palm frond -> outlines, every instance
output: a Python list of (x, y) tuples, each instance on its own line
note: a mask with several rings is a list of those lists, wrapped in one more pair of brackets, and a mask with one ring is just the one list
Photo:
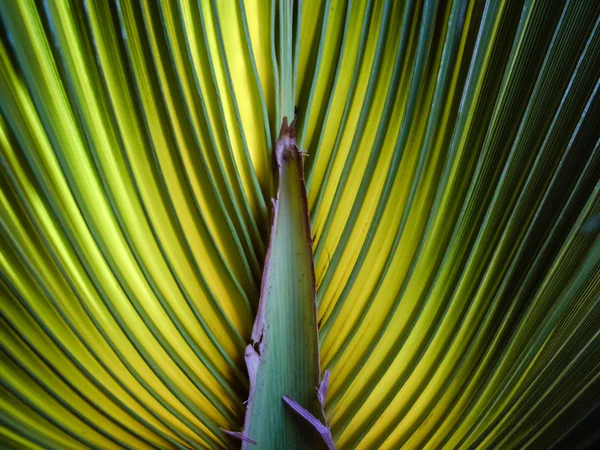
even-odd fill
[(243, 359), (256, 312), (276, 181), (272, 167), (273, 144), (283, 116), (297, 114), (298, 142), (307, 153), (306, 179), (313, 238), (322, 369), (332, 370), (326, 413), (338, 448), (542, 448), (593, 444), (592, 423), (600, 408), (600, 4), (594, 0), (383, 1), (377, 0), (259, 1), (171, 0), (6, 1), (0, 3), (0, 312), (1, 318), (0, 427), (3, 443), (14, 448), (222, 448), (236, 444), (220, 429), (240, 429), (249, 385)]

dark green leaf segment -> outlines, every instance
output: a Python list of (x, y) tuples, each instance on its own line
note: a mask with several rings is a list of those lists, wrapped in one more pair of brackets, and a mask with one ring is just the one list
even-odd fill
[[(279, 176), (277, 198), (274, 202), (271, 235), (262, 281), (259, 307), (252, 334), (252, 344), (246, 349), (246, 358), (251, 384), (244, 429), (243, 448), (278, 449), (310, 449), (327, 448), (318, 431), (306, 421), (308, 413), (324, 423), (324, 413), (318, 397), (320, 378), (319, 355), (315, 294), (315, 281), (311, 237), (303, 168), (303, 153), (297, 148), (294, 123), (289, 126), (285, 117), (277, 144), (274, 157)], [(302, 407), (302, 413), (285, 405), (284, 396), (291, 398)]]

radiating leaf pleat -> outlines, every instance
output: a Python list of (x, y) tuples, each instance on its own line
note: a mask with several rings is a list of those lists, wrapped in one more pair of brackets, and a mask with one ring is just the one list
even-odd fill
[[(471, 445), (510, 447), (535, 439), (535, 413), (524, 418), (510, 406), (522, 393), (495, 387), (507, 375), (496, 367), (514, 368), (514, 360), (502, 351), (514, 336), (523, 339), (520, 350), (530, 345), (533, 359), (541, 350), (526, 339), (544, 319), (515, 330), (526, 312), (542, 295), (540, 282), (552, 273), (555, 259), (568, 244), (566, 239), (598, 181), (595, 156), (598, 134), (592, 123), (598, 120), (596, 105), (598, 7), (590, 3), (508, 2), (424, 2), (411, 3), (357, 2), (348, 8), (373, 7), (363, 16), (373, 24), (363, 39), (338, 36), (341, 63), (351, 49), (369, 59), (362, 73), (359, 59), (355, 83), (349, 71), (327, 91), (328, 99), (318, 104), (330, 142), (320, 138), (318, 129), (304, 128), (303, 142), (315, 159), (309, 166), (309, 197), (314, 229), (323, 365), (333, 371), (327, 412), (338, 446), (377, 448)], [(567, 308), (575, 298), (589, 306), (598, 289), (590, 278), (588, 290), (547, 296), (547, 308), (564, 303), (564, 313), (586, 318), (582, 311)], [(585, 247), (570, 267), (559, 270), (563, 287), (572, 276), (585, 276), (575, 269), (587, 258), (598, 262), (592, 247), (596, 234), (584, 237)], [(337, 117), (330, 114), (340, 88), (346, 93)], [(533, 391), (535, 378), (538, 372), (526, 373), (519, 384)], [(582, 380), (580, 395), (595, 392), (595, 379)], [(325, 74), (314, 86), (332, 83)], [(373, 44), (379, 34), (385, 46)]]
[(600, 248), (600, 4), (592, 0), (450, 0), (231, 0), (112, 0), (58, 1), (0, 1), (0, 437), (14, 448), (225, 448), (233, 443), (221, 429), (241, 429), (249, 384), (243, 359), (257, 307), (275, 189), (271, 155), (282, 117), (297, 114), (298, 143), (306, 153), (306, 179), (315, 258), (321, 366), (332, 371), (325, 411), (337, 448), (546, 448), (595, 443), (592, 432), (600, 397)]
[[(213, 89), (227, 73), (224, 53), (210, 44), (203, 18), (217, 14), (209, 8), (164, 1), (160, 8), (144, 2), (49, 2), (43, 6), (29, 1), (2, 4), (2, 153), (3, 305), (6, 339), (14, 335), (14, 345), (3, 353), (11, 362), (2, 386), (12, 395), (24, 395), (23, 402), (34, 402), (38, 395), (16, 383), (18, 371), (27, 371), (33, 381), (50, 379), (51, 370), (66, 371), (69, 378), (40, 386), (64, 408), (78, 413), (98, 435), (96, 445), (153, 446), (223, 446), (227, 439), (218, 427), (233, 427), (240, 420), (246, 379), (242, 364), (243, 350), (256, 308), (264, 247), (262, 239), (267, 213), (258, 180), (266, 186), (270, 161), (266, 113), (252, 116), (262, 124), (261, 130), (239, 128), (232, 85), (223, 84), (225, 106)], [(239, 8), (239, 35), (245, 46), (244, 68), (254, 60)], [(259, 153), (249, 153), (244, 135), (262, 136)], [(35, 353), (56, 352), (35, 367), (22, 346)], [(194, 60), (200, 48), (217, 69), (204, 65), (200, 74)], [(71, 428), (61, 423), (59, 429), (80, 441), (88, 428)], [(50, 402), (26, 403), (48, 421)], [(25, 423), (16, 410), (6, 416), (12, 429)], [(41, 328), (37, 340), (24, 342), (33, 335), (27, 320)], [(192, 27), (200, 34), (190, 41), (185, 27)], [(252, 104), (264, 102), (257, 87)]]

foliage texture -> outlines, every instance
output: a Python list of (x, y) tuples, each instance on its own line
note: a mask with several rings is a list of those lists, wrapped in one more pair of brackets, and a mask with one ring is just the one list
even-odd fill
[(0, 14), (0, 440), (9, 448), (224, 448), (239, 445), (221, 429), (240, 430), (249, 386), (243, 358), (257, 309), (275, 185), (271, 154), (282, 117), (297, 114), (298, 146), (307, 151), (306, 176), (316, 275), (321, 368), (332, 371), (325, 413), (338, 449), (574, 447), (591, 444), (600, 407), (600, 2), (594, 0), (73, 0), (2, 0)]

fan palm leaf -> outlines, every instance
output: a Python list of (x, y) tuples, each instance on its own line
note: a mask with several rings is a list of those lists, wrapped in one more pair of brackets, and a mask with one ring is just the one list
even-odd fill
[[(222, 448), (240, 446), (225, 430), (241, 430), (250, 386), (244, 359), (261, 297), (261, 280), (267, 252), (283, 251), (265, 270), (275, 281), (294, 276), (299, 263), (306, 271), (299, 285), (308, 306), (317, 304), (316, 323), (287, 308), (272, 324), (276, 341), (286, 334), (310, 337), (310, 326), (318, 325), (318, 344), (294, 341), (299, 366), (284, 368), (286, 358), (273, 360), (272, 371), (313, 390), (322, 370), (331, 372), (324, 414), (337, 448), (584, 448), (600, 438), (594, 425), (600, 413), (600, 3), (593, 0), (404, 0), (160, 0), (7, 0), (0, 2), (0, 434), (3, 446), (14, 448)], [(284, 117), (294, 118), (306, 173), (275, 169), (275, 144)], [(289, 209), (270, 240), (272, 201), (278, 192)], [(273, 405), (275, 417), (288, 414), (287, 431), (303, 425), (282, 403)], [(313, 236), (293, 230), (307, 213)], [(311, 363), (311, 378), (289, 375)], [(296, 238), (296, 255), (277, 248)], [(311, 237), (317, 298), (310, 297), (312, 278)]]

